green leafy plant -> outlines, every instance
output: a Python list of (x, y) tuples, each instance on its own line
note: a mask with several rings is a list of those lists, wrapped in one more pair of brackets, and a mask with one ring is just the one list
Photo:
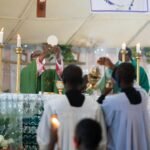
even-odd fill
[(0, 137), (3, 137), (3, 139), (1, 139), (0, 148), (3, 148), (3, 144), (5, 146), (7, 146), (12, 143), (17, 147), (17, 144), (20, 144), (21, 136), (21, 130), (19, 128), (19, 122), (20, 122), (17, 118), (15, 114), (12, 111), (12, 113), (8, 115), (0, 114)]
[(71, 50), (72, 46), (73, 45), (59, 45), (62, 51), (62, 55), (65, 63), (71, 63), (76, 62)]

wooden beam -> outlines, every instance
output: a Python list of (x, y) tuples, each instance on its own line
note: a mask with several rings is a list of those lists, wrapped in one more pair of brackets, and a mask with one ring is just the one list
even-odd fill
[(46, 17), (46, 0), (37, 0), (37, 17)]

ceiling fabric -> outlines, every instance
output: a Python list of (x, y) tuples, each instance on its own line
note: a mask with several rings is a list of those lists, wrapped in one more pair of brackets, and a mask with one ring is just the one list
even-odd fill
[(91, 12), (90, 0), (53, 0), (46, 0), (46, 18), (37, 18), (36, 15), (37, 0), (0, 0), (0, 28), (4, 27), (5, 31), (4, 36), (4, 43), (15, 43), (17, 32), (21, 35), (23, 43), (39, 43), (46, 42), (48, 36), (52, 34), (57, 36), (60, 44), (69, 44), (80, 45), (82, 44), (86, 46), (101, 46), (111, 48), (120, 47), (122, 42), (126, 42), (130, 46), (135, 46), (136, 42), (140, 42), (142, 46), (150, 46), (149, 36), (150, 34), (150, 14), (146, 13), (140, 14), (142, 13), (102, 13), (96, 14)]

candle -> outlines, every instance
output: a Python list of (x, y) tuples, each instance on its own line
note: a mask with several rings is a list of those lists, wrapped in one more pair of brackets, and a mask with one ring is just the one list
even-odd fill
[(137, 43), (136, 46), (136, 51), (137, 53), (141, 53), (140, 47), (140, 43)]
[(0, 32), (0, 44), (3, 44), (3, 39), (4, 31), (3, 33), (4, 29), (3, 27)]
[(17, 38), (17, 47), (21, 47), (21, 37), (18, 33)]
[(126, 43), (124, 43), (126, 42), (122, 43), (122, 50), (126, 50)]
[(51, 122), (52, 126), (56, 129), (59, 128), (60, 124), (60, 123), (56, 114), (53, 114), (51, 117)]

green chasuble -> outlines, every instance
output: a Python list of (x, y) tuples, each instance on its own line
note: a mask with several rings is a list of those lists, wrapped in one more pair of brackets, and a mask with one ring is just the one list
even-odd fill
[[(149, 85), (149, 81), (146, 73), (143, 67), (140, 66), (140, 86), (148, 92), (149, 92), (150, 87)], [(112, 76), (112, 72), (114, 72), (110, 69), (107, 69), (105, 72), (104, 76), (101, 80), (97, 87), (98, 88), (99, 88), (101, 92), (103, 92), (105, 88), (106, 82), (106, 81), (110, 80)], [(120, 91), (119, 87), (115, 84), (113, 88), (113, 93), (116, 93)], [(136, 61), (132, 59), (131, 62), (132, 64), (135, 68), (136, 70)], [(117, 62), (116, 65), (117, 67), (119, 64), (119, 62)]]
[(22, 69), (21, 74), (20, 89), (21, 93), (38, 93), (39, 91), (46, 92), (53, 92), (58, 93), (58, 91), (56, 87), (56, 84), (55, 84), (58, 79), (59, 81), (59, 78), (55, 70), (56, 69), (49, 69), (45, 71), (39, 76), (38, 77), (36, 62), (35, 60), (33, 61), (24, 68)]

